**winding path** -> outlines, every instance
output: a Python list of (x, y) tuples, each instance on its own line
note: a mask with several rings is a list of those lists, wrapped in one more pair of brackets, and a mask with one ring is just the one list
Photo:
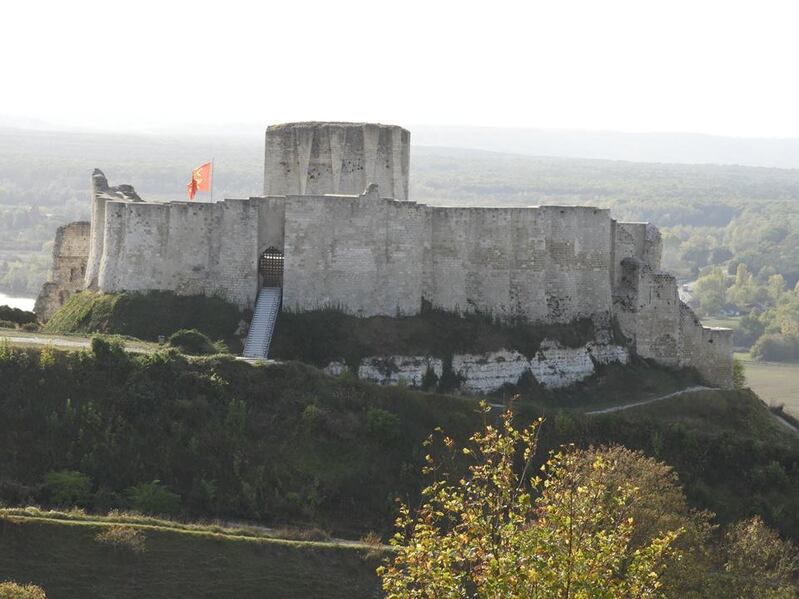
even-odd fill
[(710, 390), (717, 390), (719, 388), (703, 386), (693, 386), (675, 392), (641, 401), (631, 403), (602, 409), (584, 412), (587, 415), (598, 415), (616, 412), (661, 401), (686, 394)]

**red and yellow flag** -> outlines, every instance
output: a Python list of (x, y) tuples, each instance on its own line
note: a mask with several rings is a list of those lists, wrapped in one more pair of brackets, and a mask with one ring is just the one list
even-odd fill
[(209, 162), (195, 168), (192, 172), (192, 177), (191, 181), (187, 186), (189, 198), (192, 201), (198, 191), (210, 191), (211, 175), (211, 163)]

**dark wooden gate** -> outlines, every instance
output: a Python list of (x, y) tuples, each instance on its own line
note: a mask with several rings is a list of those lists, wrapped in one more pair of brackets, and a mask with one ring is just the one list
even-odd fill
[(283, 278), (284, 256), (282, 252), (271, 246), (263, 252), (259, 259), (259, 272), (262, 278), (262, 287), (282, 287)]

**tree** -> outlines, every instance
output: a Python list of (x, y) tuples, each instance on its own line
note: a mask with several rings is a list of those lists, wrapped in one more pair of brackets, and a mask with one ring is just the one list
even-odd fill
[(760, 518), (756, 517), (732, 526), (725, 536), (726, 561), (723, 567), (727, 574), (726, 583), (727, 588), (723, 596), (732, 597), (745, 597), (751, 599), (792, 599), (796, 597), (797, 589), (794, 581), (798, 570), (799, 556), (793, 545), (780, 539), (778, 534), (765, 526)]
[(780, 273), (769, 276), (767, 285), (768, 289), (768, 293), (773, 302), (777, 303), (786, 289), (786, 282), (784, 278)]
[(61, 506), (83, 506), (89, 501), (91, 494), (91, 481), (89, 477), (81, 472), (69, 470), (47, 472), (45, 476), (45, 485), (52, 503)]
[(753, 277), (744, 263), (740, 263), (737, 268), (735, 282), (727, 291), (727, 296), (730, 301), (740, 307), (744, 307), (756, 300), (758, 290)]
[(745, 373), (745, 369), (744, 365), (742, 361), (738, 359), (733, 359), (733, 384), (735, 389), (745, 389), (747, 386), (747, 382)]
[(0, 599), (46, 599), (45, 592), (38, 586), (31, 584), (22, 585), (14, 582), (0, 582)]
[[(442, 441), (451, 459), (436, 460), (428, 454), (425, 472), (437, 477), (423, 492), (423, 500), (415, 515), (403, 504), (397, 522), (398, 532), (391, 541), (397, 552), (379, 572), (388, 598), (458, 598), (463, 597), (542, 598), (557, 597), (565, 599), (590, 598), (662, 597), (660, 576), (667, 560), (676, 553), (672, 545), (682, 530), (667, 527), (636, 538), (636, 523), (633, 516), (641, 491), (624, 479), (610, 486), (606, 482), (614, 477), (614, 461), (599, 451), (590, 458), (570, 447), (551, 455), (540, 477), (528, 475), (540, 421), (519, 431), (512, 426), (512, 414), (504, 413), (501, 427), (488, 426), (471, 437), (469, 445), (461, 450), (470, 461), (466, 475), (458, 478), (452, 469), (455, 444), (447, 436)], [(520, 458), (524, 465), (520, 476), (515, 473), (514, 465)]]
[(699, 302), (701, 311), (706, 314), (716, 314), (723, 308), (726, 302), (727, 279), (722, 269), (718, 268), (713, 268), (710, 273), (699, 278), (694, 285), (694, 295)]
[(172, 514), (176, 513), (180, 510), (181, 500), (180, 496), (172, 492), (157, 480), (147, 483), (141, 483), (128, 489), (126, 493), (130, 506), (137, 511), (148, 514)]

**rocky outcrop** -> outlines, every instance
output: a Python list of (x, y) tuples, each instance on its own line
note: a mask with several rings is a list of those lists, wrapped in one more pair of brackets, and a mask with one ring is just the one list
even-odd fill
[(421, 387), (426, 373), (430, 370), (439, 380), (443, 372), (443, 360), (434, 357), (418, 356), (389, 356), (387, 357), (369, 357), (362, 360), (358, 369), (358, 375), (359, 379), (380, 384), (397, 384), (401, 382), (414, 387)]
[(595, 371), (594, 363), (586, 347), (576, 348), (564, 348), (554, 342), (542, 343), (542, 347), (530, 361), (530, 367), (533, 377), (543, 386), (547, 388), (559, 388), (566, 387), (590, 377)]
[(461, 390), (473, 393), (487, 393), (498, 389), (507, 384), (516, 384), (524, 373), (530, 370), (529, 360), (519, 352), (502, 350), (485, 354), (475, 355), (466, 354), (453, 356), (452, 371), (462, 378)]
[[(451, 372), (460, 382), (459, 390), (465, 393), (481, 394), (494, 392), (509, 384), (516, 385), (525, 374), (531, 375), (541, 386), (552, 389), (567, 387), (594, 375), (598, 366), (617, 363), (628, 364), (630, 356), (626, 348), (617, 345), (590, 343), (580, 348), (566, 348), (551, 340), (544, 340), (538, 352), (530, 359), (517, 351), (502, 350), (480, 354), (457, 354), (452, 357)], [(395, 355), (367, 357), (360, 361), (358, 371), (358, 379), (385, 385), (402, 383), (415, 387), (423, 386), (425, 376), (429, 373), (434, 374), (439, 381), (444, 373), (444, 362), (441, 358), (430, 356), (410, 356)], [(330, 362), (322, 371), (332, 376), (338, 376), (348, 369), (343, 359)]]

